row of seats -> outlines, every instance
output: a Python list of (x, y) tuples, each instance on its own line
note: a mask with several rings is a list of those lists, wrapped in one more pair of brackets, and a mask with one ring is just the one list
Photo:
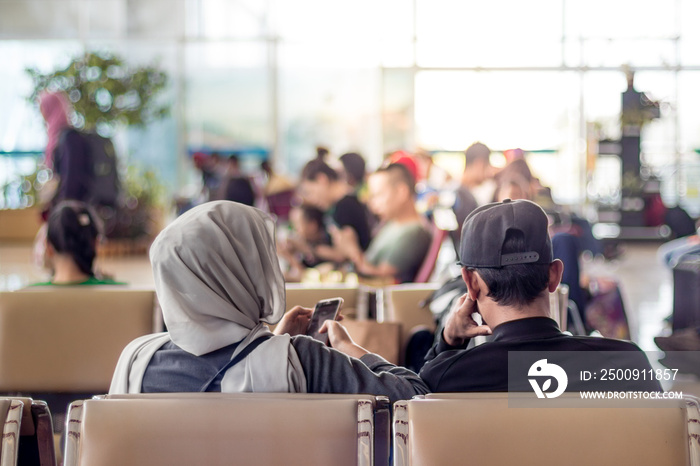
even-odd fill
[[(161, 465), (227, 465), (231, 464), (290, 465), (452, 465), (456, 464), (493, 465), (651, 465), (700, 465), (700, 415), (696, 398), (639, 403), (616, 401), (614, 405), (591, 407), (589, 401), (568, 396), (555, 400), (544, 400), (548, 407), (513, 407), (515, 394), (434, 394), (394, 404), (392, 424), (387, 398), (364, 395), (172, 393), (168, 394), (101, 396), (71, 404), (67, 424), (64, 466)], [(0, 464), (4, 466), (32, 463), (17, 461), (18, 437), (25, 427), (22, 400), (3, 399), (0, 404), (5, 419)], [(50, 458), (37, 464), (52, 466), (56, 461)], [(393, 429), (390, 449), (390, 423)]]
[[(109, 387), (114, 367), (124, 346), (136, 337), (162, 329), (154, 291), (145, 289), (103, 287), (83, 288), (33, 288), (12, 292), (0, 292), (0, 393), (39, 393), (50, 392), (73, 393), (105, 393)], [(363, 287), (338, 285), (321, 287), (287, 285), (287, 303), (311, 307), (320, 300), (338, 296), (345, 300), (345, 313), (358, 318), (343, 321), (355, 340), (362, 346), (394, 363), (403, 363), (403, 355), (411, 331), (418, 327), (435, 329), (434, 316), (423, 303), (437, 288), (437, 284), (404, 284), (371, 291)], [(361, 309), (366, 306), (370, 291), (377, 295), (377, 321), (362, 318)]]
[[(72, 393), (105, 393), (109, 387), (114, 368), (122, 349), (134, 338), (162, 329), (153, 290), (107, 287), (77, 288), (32, 288), (11, 292), (0, 292), (0, 393), (40, 393), (49, 392)], [(434, 290), (435, 286), (424, 286), (418, 289), (388, 292), (397, 303), (394, 317), (380, 324), (374, 321), (346, 319), (345, 323), (358, 343), (396, 363), (401, 362), (401, 347), (406, 338), (406, 329), (420, 323), (431, 326), (432, 316), (427, 308), (419, 308), (418, 302)], [(287, 303), (313, 307), (318, 300), (339, 296), (345, 299), (346, 313), (352, 314), (356, 312), (365, 291), (359, 287), (340, 286), (307, 288), (291, 285), (287, 291)]]

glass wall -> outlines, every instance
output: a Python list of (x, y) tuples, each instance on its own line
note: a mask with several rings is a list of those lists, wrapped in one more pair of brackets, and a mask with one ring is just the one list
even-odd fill
[(532, 166), (560, 202), (575, 203), (615, 188), (616, 161), (600, 159), (593, 173), (586, 173), (587, 144), (598, 138), (619, 139), (620, 93), (626, 88), (624, 66), (636, 70), (635, 87), (661, 103), (661, 118), (646, 125), (642, 138), (643, 159), (663, 180), (663, 196), (670, 204), (680, 201), (700, 215), (700, 135), (700, 92), (696, 83), (700, 73), (700, 33), (693, 21), (700, 13), (700, 4), (691, 0), (531, 0), (497, 0), (489, 2), (438, 0), (358, 0), (350, 2), (263, 0), (4, 0), (0, 1), (0, 99), (4, 111), (0, 115), (0, 184), (43, 149), (47, 137), (36, 107), (25, 99), (32, 91), (25, 67), (53, 70), (83, 50), (111, 50), (132, 63), (158, 62), (172, 78), (163, 97), (172, 103), (171, 116), (142, 130), (120, 131), (116, 143), (125, 161), (156, 167), (172, 194), (197, 181), (188, 156), (198, 150), (252, 154), (246, 166), (252, 167), (263, 157), (272, 157), (278, 170), (295, 176), (320, 143), (337, 155), (350, 150), (364, 153), (371, 167), (378, 166), (385, 152), (398, 149), (461, 150), (478, 139), (498, 151), (519, 147), (531, 152)]

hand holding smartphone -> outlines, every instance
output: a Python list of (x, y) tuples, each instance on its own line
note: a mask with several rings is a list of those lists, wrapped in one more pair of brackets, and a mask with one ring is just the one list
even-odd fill
[(320, 301), (315, 306), (306, 334), (328, 345), (328, 335), (319, 333), (320, 328), (326, 320), (336, 320), (344, 301), (343, 299), (338, 297)]

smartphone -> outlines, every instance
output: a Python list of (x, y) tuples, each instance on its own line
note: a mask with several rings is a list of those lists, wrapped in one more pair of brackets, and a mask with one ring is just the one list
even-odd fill
[(342, 298), (338, 297), (320, 301), (315, 306), (306, 334), (328, 345), (328, 335), (325, 333), (320, 335), (319, 330), (326, 320), (334, 320), (336, 319), (344, 301)]

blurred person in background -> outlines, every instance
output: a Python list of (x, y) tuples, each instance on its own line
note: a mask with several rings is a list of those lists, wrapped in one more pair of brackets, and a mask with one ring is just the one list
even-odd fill
[(517, 200), (518, 199), (530, 199), (529, 192), (529, 185), (525, 179), (518, 175), (514, 175), (500, 180), (498, 189), (497, 189), (494, 201), (499, 203), (505, 199)]
[(68, 99), (63, 93), (43, 91), (39, 96), (39, 109), (47, 125), (48, 139), (45, 151), (44, 164), (54, 172), (54, 182), (46, 187), (46, 192), (40, 194), (49, 205), (43, 215), (45, 219), (48, 215), (48, 210), (63, 200), (69, 200), (87, 201), (90, 194), (88, 184), (91, 177), (89, 158), (89, 149), (84, 138), (70, 125), (70, 115), (73, 109)]
[(382, 167), (397, 163), (402, 165), (407, 168), (413, 178), (415, 184), (424, 179), (424, 167), (421, 162), (420, 158), (404, 150), (398, 150), (387, 155), (382, 165)]
[[(533, 176), (529, 166), (524, 158), (516, 158), (510, 162), (497, 173), (494, 177), (497, 187), (494, 196), (493, 202), (500, 202), (503, 198), (535, 200), (536, 194), (542, 187), (538, 179)], [(548, 208), (552, 206), (542, 206)]]
[(39, 108), (47, 126), (48, 139), (44, 155), (44, 164), (49, 168), (53, 168), (54, 164), (54, 154), (58, 146), (61, 137), (63, 133), (72, 127), (70, 123), (70, 112), (73, 110), (71, 104), (63, 93), (52, 92), (44, 91), (39, 96)]
[(305, 268), (315, 267), (323, 262), (313, 253), (318, 246), (328, 246), (332, 243), (324, 223), (324, 213), (318, 208), (307, 205), (302, 205), (298, 207), (293, 207), (290, 213), (290, 222), (293, 229), (292, 235), (284, 241), (279, 243), (277, 248), (280, 256), (288, 262), (289, 268), (284, 277), (289, 281), (300, 281)]
[(264, 179), (261, 183), (262, 192), (267, 196), (293, 190), (295, 187), (294, 183), (286, 177), (274, 171), (271, 164), (268, 160), (265, 160), (260, 163), (260, 169)]
[(412, 282), (428, 251), (431, 237), (426, 227), (425, 219), (417, 212), (415, 205), (415, 181), (409, 170), (402, 163), (394, 163), (375, 172), (368, 179), (370, 198), (369, 204), (371, 211), (377, 215), (382, 223), (379, 230), (364, 253), (356, 240), (333, 231), (334, 242), (341, 245), (346, 256), (355, 266), (356, 271), (364, 276), (401, 282)]
[(84, 203), (76, 201), (63, 201), (54, 208), (49, 215), (46, 227), (46, 240), (43, 261), (43, 265), (51, 271), (51, 279), (46, 282), (36, 283), (31, 286), (66, 285), (108, 285), (123, 284), (101, 274), (94, 270), (94, 263), (97, 253), (97, 244), (101, 237), (102, 227), (101, 222), (90, 206)]
[[(49, 137), (45, 157), (46, 166), (53, 168), (56, 182), (47, 189), (54, 191), (49, 204), (49, 209), (64, 200), (76, 200), (85, 202), (97, 207), (104, 207), (112, 210), (116, 208), (120, 199), (121, 185), (119, 178), (116, 153), (111, 140), (95, 132), (80, 131), (68, 124), (73, 109), (64, 94), (43, 91), (39, 97), (41, 114), (46, 121)], [(47, 199), (49, 192), (43, 192), (40, 197)]]
[(465, 167), (460, 180), (460, 185), (455, 192), (455, 202), (452, 208), (455, 215), (458, 228), (449, 233), (456, 250), (459, 244), (461, 232), (461, 226), (469, 214), (480, 205), (490, 202), (491, 198), (486, 196), (493, 196), (496, 189), (495, 182), (491, 179), (495, 176), (496, 170), (490, 163), (490, 150), (484, 143), (476, 142), (465, 150)]
[(545, 196), (541, 193), (549, 192), (532, 173), (521, 149), (515, 149), (504, 152), (509, 163), (495, 176), (499, 187), (493, 202), (501, 202), (505, 199), (517, 200), (522, 199), (534, 201), (543, 208), (551, 220), (556, 219), (549, 227), (554, 257), (562, 261), (564, 265), (561, 282), (569, 287), (569, 299), (575, 303), (583, 323), (585, 321), (585, 308), (589, 301), (587, 287), (581, 283), (588, 283), (588, 278), (582, 276), (579, 261), (588, 237), (593, 241), (597, 241), (592, 234), (590, 223), (571, 214), (566, 214), (555, 204), (550, 195)]
[(496, 188), (496, 182), (494, 178), (498, 170), (490, 163), (491, 150), (484, 144), (480, 142), (476, 142), (470, 146), (465, 150), (465, 168), (461, 180), (462, 187), (470, 192), (474, 197), (478, 205), (483, 205), (491, 202)]
[(274, 170), (269, 160), (263, 160), (260, 164), (260, 173), (255, 182), (256, 189), (259, 194), (259, 201), (258, 205), (261, 209), (269, 212), (275, 216), (278, 221), (284, 222), (288, 221), (293, 202), (296, 196), (296, 186), (290, 179)]
[[(302, 172), (300, 187), (300, 194), (304, 202), (314, 206), (326, 213), (326, 225), (328, 229), (335, 228), (341, 231), (343, 236), (351, 239), (364, 251), (369, 245), (371, 237), (367, 208), (358, 198), (352, 186), (324, 161), (317, 158), (307, 163)], [(345, 256), (337, 242), (333, 239), (331, 246), (317, 246), (314, 250), (315, 256), (320, 259), (339, 263), (345, 261)]]
[[(126, 346), (118, 362), (109, 392), (113, 394), (160, 392), (264, 392), (363, 393), (388, 396), (393, 401), (426, 393), (427, 387), (415, 373), (392, 364), (357, 345), (338, 321), (326, 321), (320, 331), (328, 334), (330, 346), (305, 334), (313, 310), (296, 306), (286, 313), (285, 284), (276, 254), (274, 222), (269, 215), (257, 209), (233, 202), (217, 201), (195, 207), (178, 218), (157, 236), (150, 251), (156, 291), (168, 332), (142, 336)], [(273, 334), (266, 324), (278, 324)]]
[(356, 194), (360, 197), (360, 193), (365, 186), (366, 170), (366, 163), (363, 157), (357, 153), (352, 152), (343, 154), (340, 158), (340, 162), (342, 163), (347, 183), (354, 189)]
[(226, 168), (223, 174), (221, 183), (220, 185), (221, 189), (217, 198), (241, 203), (250, 206), (254, 206), (256, 199), (255, 192), (252, 184), (249, 178), (243, 175), (240, 169), (240, 163), (237, 155), (233, 154), (229, 156), (226, 164)]
[(215, 198), (220, 187), (223, 171), (221, 158), (218, 152), (213, 152), (208, 155), (202, 152), (198, 152), (193, 155), (193, 162), (195, 166), (202, 173), (202, 195), (207, 200)]

